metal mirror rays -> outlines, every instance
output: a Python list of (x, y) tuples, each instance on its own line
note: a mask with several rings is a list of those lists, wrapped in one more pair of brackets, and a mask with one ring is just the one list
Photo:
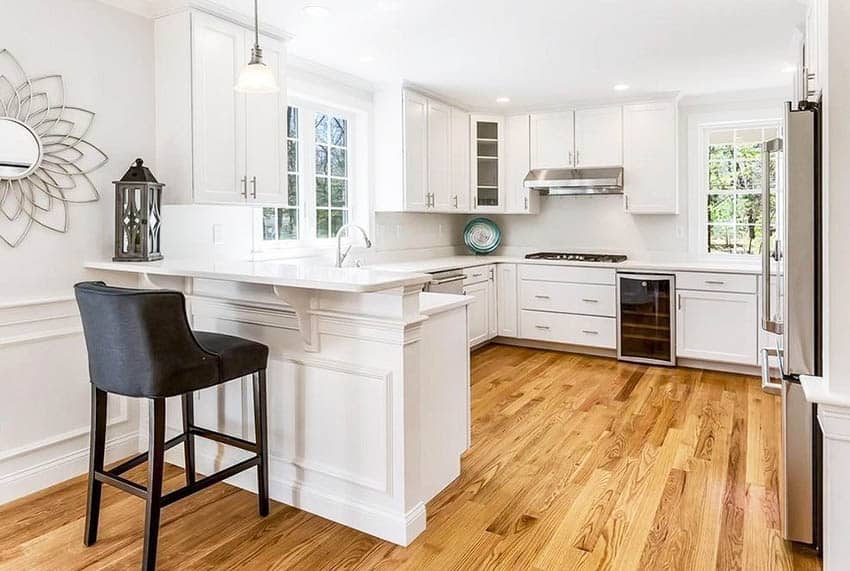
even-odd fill
[(88, 175), (105, 164), (108, 159), (104, 152), (86, 140), (95, 115), (92, 111), (65, 104), (65, 89), (62, 76), (55, 74), (30, 78), (8, 50), (2, 49), (0, 53), (0, 239), (11, 247), (19, 246), (34, 224), (62, 234), (69, 230), (69, 204), (99, 201), (100, 195)]

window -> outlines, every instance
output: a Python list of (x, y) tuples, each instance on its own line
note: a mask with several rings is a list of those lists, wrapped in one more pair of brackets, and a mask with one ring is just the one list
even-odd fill
[[(703, 144), (702, 155), (703, 167), (702, 186), (705, 232), (705, 242), (708, 254), (758, 255), (761, 251), (762, 241), (762, 143), (778, 136), (779, 127), (776, 121), (759, 123), (742, 123), (737, 125), (707, 126), (702, 131)], [(776, 155), (772, 155), (769, 171), (771, 193), (770, 216), (771, 235), (775, 224), (775, 191), (777, 182)]]
[(343, 112), (304, 103), (289, 105), (287, 112), (286, 144), (287, 193), (285, 206), (265, 207), (261, 209), (261, 236), (264, 244), (300, 244), (307, 245), (332, 238), (350, 218), (352, 183), (351, 119)]

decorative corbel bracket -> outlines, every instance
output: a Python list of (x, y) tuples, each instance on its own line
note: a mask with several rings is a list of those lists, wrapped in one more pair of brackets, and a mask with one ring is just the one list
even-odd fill
[(315, 291), (306, 289), (283, 286), (273, 286), (275, 295), (294, 309), (297, 317), (300, 332), (305, 350), (309, 352), (319, 352), (320, 348), (318, 325), (318, 317), (313, 314), (313, 310), (318, 309), (318, 298)]

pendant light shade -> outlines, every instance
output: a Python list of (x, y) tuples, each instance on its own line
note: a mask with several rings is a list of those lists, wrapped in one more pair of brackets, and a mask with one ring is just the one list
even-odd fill
[(233, 88), (238, 92), (260, 94), (275, 93), (280, 90), (273, 72), (270, 68), (260, 61), (256, 63), (250, 63), (241, 70), (236, 84)]
[(244, 93), (261, 94), (275, 93), (279, 91), (279, 87), (273, 70), (264, 64), (262, 60), (262, 50), (259, 45), (258, 14), (258, 0), (254, 0), (254, 5), (255, 27), (255, 41), (252, 51), (251, 59), (247, 66), (242, 69), (234, 87), (235, 91)]

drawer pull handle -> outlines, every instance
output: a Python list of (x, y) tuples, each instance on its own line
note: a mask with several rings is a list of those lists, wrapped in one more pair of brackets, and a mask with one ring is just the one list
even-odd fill
[(725, 283), (725, 281), (717, 280), (705, 280), (705, 283), (711, 285), (724, 285)]
[(591, 303), (598, 303), (599, 301), (598, 299), (582, 298), (583, 303), (584, 302)]
[(472, 276), (474, 278), (480, 277), (484, 274), (480, 273), (473, 273)]
[(535, 325), (536, 330), (537, 329), (544, 330), (550, 330), (550, 328), (549, 326), (539, 325)]
[(534, 297), (538, 299), (550, 299), (550, 296), (546, 295), (535, 295)]
[(583, 333), (591, 335), (598, 335), (599, 333), (598, 331), (590, 330), (582, 330), (582, 334)]

